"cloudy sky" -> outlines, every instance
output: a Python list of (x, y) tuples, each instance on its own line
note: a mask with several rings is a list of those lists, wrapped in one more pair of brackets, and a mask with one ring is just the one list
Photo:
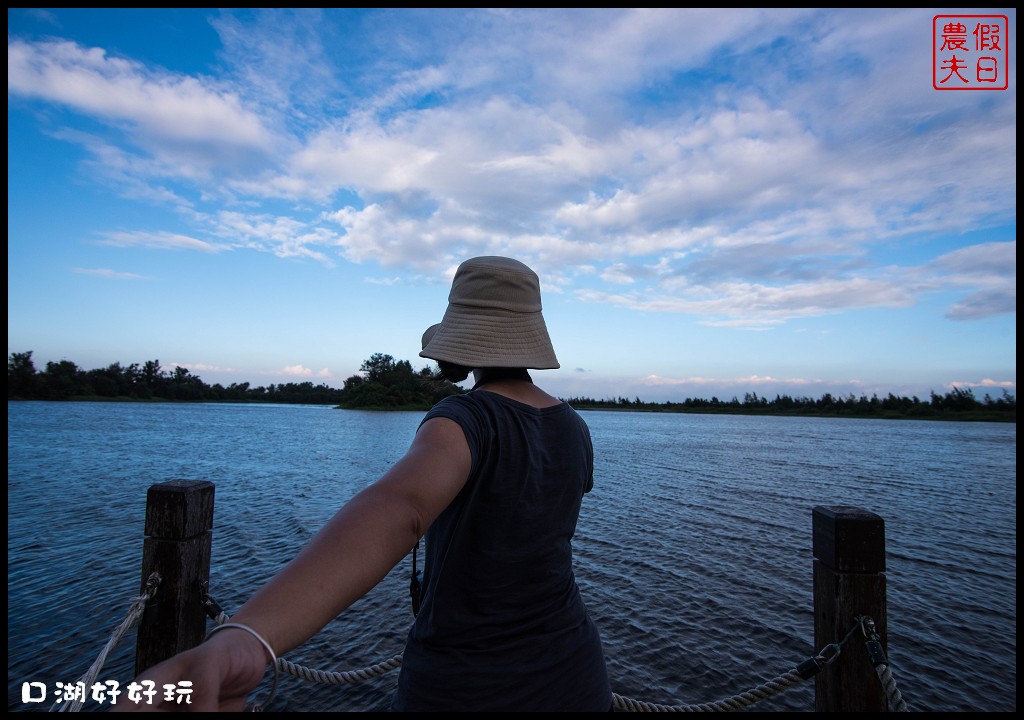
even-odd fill
[(541, 277), (546, 317), (562, 367), (534, 377), (558, 396), (626, 397), (657, 401), (694, 397), (832, 393), (920, 395), (971, 386), (978, 397), (1016, 391), (1016, 30), (1014, 9), (960, 11), (1009, 16), (1008, 90), (943, 91), (933, 88), (933, 10), (466, 9), (418, 10), (8, 9), (8, 353), (32, 351), (37, 370), (64, 358), (86, 369), (158, 359), (164, 367), (185, 366), (209, 384), (311, 382), (339, 387), (374, 352), (431, 366), (418, 356), (421, 331), (442, 316), (454, 268), (474, 255), (509, 255), (528, 263)]

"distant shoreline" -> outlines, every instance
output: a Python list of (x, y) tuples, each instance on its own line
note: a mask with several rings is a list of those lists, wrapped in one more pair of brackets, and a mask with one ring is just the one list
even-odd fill
[[(103, 369), (83, 370), (71, 361), (47, 362), (44, 372), (36, 371), (30, 352), (8, 354), (8, 399), (49, 401), (258, 403), (290, 405), (324, 405), (343, 409), (385, 411), (426, 411), (443, 398), (468, 392), (429, 369), (414, 371), (410, 362), (380, 353), (374, 354), (361, 365), (361, 374), (349, 377), (340, 389), (306, 381), (254, 387), (249, 382), (210, 386), (183, 366), (166, 373), (157, 359), (125, 366), (115, 363)], [(824, 394), (819, 398), (776, 395), (773, 400), (751, 391), (728, 400), (695, 398), (658, 403), (620, 397), (600, 400), (588, 397), (559, 398), (578, 410), (608, 410), (674, 413), (978, 421), (983, 422), (1016, 422), (1016, 396), (1004, 389), (1000, 398), (976, 398), (972, 389), (955, 387), (943, 395), (931, 391), (927, 399), (889, 394), (885, 397)]]
[(981, 411), (968, 411), (960, 413), (951, 413), (940, 415), (913, 415), (889, 413), (874, 414), (810, 412), (765, 411), (736, 409), (720, 410), (694, 409), (663, 409), (655, 407), (647, 408), (612, 408), (579, 406), (573, 405), (577, 411), (668, 413), (681, 414), (728, 415), (787, 417), (803, 417), (904, 420), (991, 422), (1016, 423), (1015, 412), (1011, 415)]
[[(989, 409), (950, 410), (913, 414), (887, 410), (876, 412), (838, 411), (833, 412), (805, 409), (744, 408), (742, 404), (736, 406), (723, 402), (719, 408), (701, 407), (688, 407), (675, 403), (639, 403), (619, 404), (612, 401), (575, 402), (571, 399), (561, 399), (578, 411), (597, 412), (635, 412), (681, 414), (840, 418), (861, 419), (1016, 423), (1015, 405), (1003, 412)], [(379, 412), (426, 412), (432, 405), (345, 407), (333, 402), (288, 402), (263, 399), (241, 400), (185, 400), (154, 397), (146, 398), (91, 396), (72, 396), (64, 399), (52, 400), (25, 398), (8, 398), (9, 402), (88, 402), (135, 403), (293, 405), (312, 405), (334, 409)]]

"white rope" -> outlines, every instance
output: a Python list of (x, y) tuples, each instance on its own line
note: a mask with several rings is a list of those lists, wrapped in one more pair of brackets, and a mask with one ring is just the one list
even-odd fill
[[(655, 704), (628, 698), (612, 693), (613, 708), (620, 711), (635, 712), (715, 712), (736, 711), (776, 695), (812, 677), (795, 668), (753, 689), (734, 696), (710, 703), (671, 705)], [(304, 680), (331, 685), (353, 684), (379, 676), (398, 668), (402, 663), (402, 655), (398, 654), (387, 660), (360, 670), (341, 672), (319, 670), (295, 664), (282, 658), (277, 658), (277, 665), (280, 671)], [(886, 668), (884, 672), (879, 669), (879, 674), (897, 711), (906, 711), (906, 706), (895, 687), (895, 683)], [(208, 607), (216, 607), (216, 611), (210, 613), (219, 625), (229, 621), (230, 617), (208, 598)], [(828, 660), (820, 657), (816, 660)]]
[[(716, 702), (691, 705), (666, 705), (643, 702), (613, 693), (613, 709), (635, 712), (717, 712), (738, 710), (773, 696), (808, 678), (798, 669), (794, 669), (754, 689)], [(340, 672), (318, 670), (295, 664), (280, 657), (274, 657), (274, 669), (305, 680), (330, 685), (355, 684), (390, 672), (402, 665), (402, 655), (398, 654), (387, 660), (360, 670)], [(156, 572), (149, 575), (143, 594), (133, 599), (126, 617), (114, 630), (110, 639), (88, 670), (75, 685), (82, 685), (87, 692), (103, 667), (109, 654), (128, 630), (139, 622), (148, 600), (152, 598), (162, 579)], [(897, 711), (907, 712), (907, 707), (886, 664), (881, 664), (876, 670), (892, 706)], [(51, 706), (50, 711), (79, 712), (84, 704), (85, 697), (77, 697), (69, 703), (59, 699)], [(218, 626), (229, 623), (230, 617), (217, 607), (215, 613), (211, 612)], [(206, 594), (206, 603), (208, 611), (216, 605)]]
[(754, 689), (735, 696), (711, 703), (688, 705), (661, 705), (629, 699), (613, 693), (613, 707), (618, 710), (633, 712), (715, 712), (734, 711), (771, 697), (806, 679), (795, 669)]
[(380, 676), (399, 667), (402, 662), (402, 655), (398, 654), (387, 660), (372, 666), (360, 670), (340, 672), (330, 672), (297, 665), (281, 658), (278, 659), (278, 664), (281, 671), (302, 679), (309, 681), (332, 685), (341, 685), (352, 684)]
[[(346, 685), (364, 681), (382, 675), (399, 667), (402, 662), (402, 654), (397, 654), (391, 658), (369, 667), (358, 670), (341, 672), (337, 671), (325, 671), (295, 664), (282, 657), (276, 658), (276, 666), (279, 671), (304, 680), (331, 685)], [(219, 626), (229, 622), (231, 618), (218, 607), (214, 619)], [(210, 607), (215, 606), (211, 601)]]
[[(737, 710), (773, 696), (806, 679), (798, 670), (794, 669), (785, 674), (754, 689), (710, 704), (686, 705), (660, 705), (627, 698), (613, 693), (613, 706), (616, 710), (639, 712), (708, 712)], [(387, 660), (360, 670), (340, 672), (319, 670), (295, 664), (281, 657), (275, 660), (280, 671), (307, 681), (331, 685), (343, 685), (352, 684), (380, 676), (399, 667), (402, 662), (402, 655), (398, 654)], [(211, 613), (218, 624), (228, 623), (231, 619), (208, 597), (208, 607), (217, 609)]]
[[(154, 594), (161, 580), (160, 576), (154, 572), (148, 578), (143, 594), (133, 599), (127, 615), (123, 621), (115, 628), (110, 639), (87, 671), (79, 680), (87, 692), (92, 685), (104, 665), (109, 654), (129, 629), (138, 623), (145, 609), (146, 603)], [(70, 702), (62, 703), (62, 699), (58, 699), (50, 709), (50, 712), (79, 712), (84, 704), (85, 698), (79, 697)]]
[(876, 667), (876, 672), (881, 682), (891, 709), (896, 712), (909, 712), (908, 707), (896, 685), (895, 681), (887, 664), (882, 664)]

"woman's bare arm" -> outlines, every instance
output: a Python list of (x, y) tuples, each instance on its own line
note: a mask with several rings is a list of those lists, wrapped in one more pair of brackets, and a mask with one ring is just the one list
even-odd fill
[[(336, 513), (300, 553), (262, 587), (230, 619), (249, 626), (265, 638), (279, 656), (299, 646), (376, 585), (408, 553), (437, 516), (451, 503), (467, 481), (472, 458), (461, 428), (451, 420), (436, 417), (421, 425), (407, 453), (373, 484), (358, 493)], [(260, 681), (268, 658), (259, 642), (247, 632), (227, 628), (198, 647), (175, 656), (142, 674), (139, 679), (155, 680), (157, 687), (183, 680), (191, 680), (195, 692), (190, 710), (238, 710), (244, 707), (245, 697)], [(113, 707), (117, 710), (160, 709), (126, 702)]]
[(470, 467), (470, 453), (460, 426), (448, 419), (435, 418), (422, 425), (407, 453), (376, 482), (354, 496), (309, 543), (294, 560), (290, 562), (232, 616), (233, 621), (247, 624), (262, 633), (277, 653), (284, 653), (304, 642), (338, 614), (373, 588), (407, 554), (433, 521), (455, 497), (466, 482)]

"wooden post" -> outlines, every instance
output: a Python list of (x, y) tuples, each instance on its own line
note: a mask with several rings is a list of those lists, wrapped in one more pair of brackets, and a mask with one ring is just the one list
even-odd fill
[(148, 602), (138, 627), (135, 668), (136, 675), (178, 652), (195, 647), (203, 640), (207, 617), (202, 603), (204, 586), (209, 580), (214, 499), (214, 484), (207, 481), (172, 481), (151, 486), (148, 491), (142, 569), (143, 588), (151, 572), (159, 573), (160, 583), (154, 597)]
[[(858, 617), (867, 616), (873, 620), (883, 649), (887, 647), (887, 623), (884, 520), (879, 516), (859, 508), (842, 506), (818, 507), (813, 509), (814, 601), (815, 650), (819, 651), (831, 644), (843, 642)], [(865, 635), (859, 629), (841, 647), (838, 657), (816, 675), (815, 712), (884, 712), (888, 710), (885, 692), (867, 653)]]

